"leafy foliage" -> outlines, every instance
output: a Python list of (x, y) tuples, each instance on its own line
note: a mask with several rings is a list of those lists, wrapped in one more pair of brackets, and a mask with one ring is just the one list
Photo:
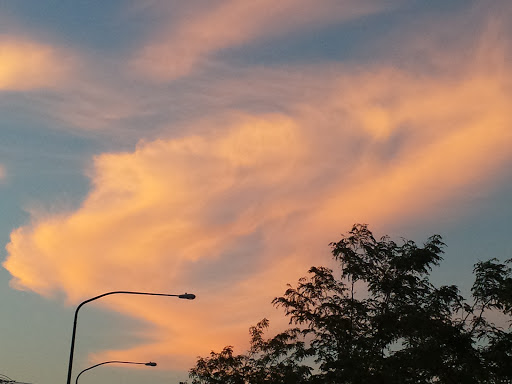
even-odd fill
[(284, 295), (273, 300), (275, 306), (283, 308), (292, 328), (269, 339), (262, 337), (269, 321), (264, 320), (250, 329), (251, 345), (247, 354), (235, 355), (231, 346), (218, 353), (212, 352), (208, 358), (199, 358), (190, 375), (193, 384), (222, 383), (334, 383), (338, 384), (373, 383), (504, 383), (512, 381), (512, 336), (510, 328), (504, 329), (489, 321), (489, 315), (512, 315), (512, 279), (511, 260), (501, 263), (495, 259), (477, 263), (474, 268), (475, 282), (472, 288), (472, 300), (468, 302), (454, 285), (436, 287), (429, 282), (431, 269), (440, 265), (444, 244), (440, 235), (433, 235), (421, 248), (411, 241), (404, 240), (400, 246), (387, 237), (376, 240), (367, 226), (358, 224), (338, 242), (331, 243), (332, 253), (340, 268), (337, 272), (325, 267), (311, 267), (308, 277), (300, 278), (296, 287), (289, 286)]
[(236, 384), (252, 383), (256, 384), (273, 383), (284, 383), (288, 384), (301, 383), (306, 383), (311, 374), (311, 368), (296, 363), (305, 356), (304, 343), (297, 340), (296, 330), (289, 330), (279, 334), (268, 340), (264, 340), (263, 333), (269, 325), (268, 320), (264, 319), (256, 325), (250, 328), (251, 339), (250, 348), (247, 354), (234, 355), (232, 346), (227, 346), (219, 353), (211, 352), (209, 358), (199, 358), (195, 367), (190, 370), (190, 374), (193, 384), (219, 383)]

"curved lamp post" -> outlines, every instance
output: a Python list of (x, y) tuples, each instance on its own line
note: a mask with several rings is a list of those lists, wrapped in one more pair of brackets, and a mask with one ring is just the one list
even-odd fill
[(112, 291), (94, 297), (84, 301), (79, 304), (75, 310), (73, 327), (71, 343), (69, 359), (68, 373), (67, 380), (67, 384), (71, 384), (71, 380), (73, 360), (75, 340), (77, 323), (78, 317), (78, 313), (81, 307), (86, 304), (90, 302), (109, 295), (118, 294), (144, 295), (155, 296), (178, 297), (176, 298), (191, 300), (195, 299), (196, 295), (187, 293), (178, 295), (174, 294), (152, 293), (146, 292), (124, 291)]
[(153, 367), (157, 365), (155, 362), (146, 362), (148, 363), (138, 362), (118, 361), (107, 361), (89, 367), (81, 371), (77, 376), (74, 384), (78, 384), (78, 378), (85, 372), (96, 367), (107, 364), (134, 364), (139, 365), (152, 366)]

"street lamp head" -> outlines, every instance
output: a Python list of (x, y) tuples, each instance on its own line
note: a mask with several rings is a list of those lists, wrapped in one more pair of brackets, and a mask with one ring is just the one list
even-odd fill
[(155, 362), (149, 362), (144, 364), (147, 366), (153, 366), (151, 367), (157, 366), (157, 363)]
[(181, 299), (186, 299), (191, 300), (195, 299), (196, 296), (194, 294), (190, 294), (186, 293), (185, 294), (181, 294), (177, 296)]

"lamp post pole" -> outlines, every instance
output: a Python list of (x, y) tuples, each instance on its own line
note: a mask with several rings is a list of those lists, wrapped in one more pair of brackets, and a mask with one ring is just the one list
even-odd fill
[(191, 300), (195, 299), (195, 295), (186, 293), (177, 295), (175, 294), (151, 293), (147, 292), (125, 291), (112, 291), (94, 297), (84, 301), (79, 304), (75, 310), (73, 327), (71, 343), (69, 359), (68, 373), (67, 380), (67, 384), (71, 384), (71, 380), (72, 370), (74, 351), (76, 331), (77, 326), (78, 314), (79, 311), (82, 306), (90, 302), (109, 295), (118, 294), (144, 295), (153, 296), (157, 296), (176, 297), (182, 299), (186, 299)]
[(153, 367), (157, 365), (155, 362), (146, 362), (148, 363), (140, 362), (119, 361), (106, 361), (89, 367), (81, 371), (77, 376), (74, 384), (78, 384), (78, 378), (85, 372), (96, 367), (107, 364), (131, 364), (140, 365), (151, 366)]

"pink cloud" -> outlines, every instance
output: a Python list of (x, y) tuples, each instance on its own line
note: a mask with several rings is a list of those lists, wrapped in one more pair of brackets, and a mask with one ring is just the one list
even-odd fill
[(69, 79), (72, 65), (72, 61), (70, 57), (60, 50), (52, 46), (25, 39), (16, 38), (11, 36), (0, 36), (0, 55), (1, 59), (0, 74), (0, 91), (20, 91), (47, 88), (54, 88), (61, 84)]
[[(192, 121), (179, 137), (162, 136), (159, 140), (141, 141), (133, 152), (103, 154), (96, 157), (89, 173), (93, 186), (80, 208), (59, 214), (32, 214), (33, 222), (12, 231), (4, 267), (13, 275), (12, 286), (50, 297), (62, 291), (71, 304), (103, 292), (118, 289), (179, 293), (192, 290), (199, 298), (192, 302), (115, 297), (96, 303), (147, 322), (148, 327), (140, 332), (144, 342), (129, 349), (99, 352), (98, 358), (146, 358), (150, 350), (161, 361), (181, 368), (189, 366), (195, 357), (228, 344), (244, 345), (248, 326), (263, 317), (276, 317), (269, 303), (312, 264), (328, 263), (330, 253), (326, 244), (356, 221), (380, 226), (412, 217), (442, 217), (448, 208), (455, 209), (466, 192), (489, 190), (512, 162), (512, 118), (509, 113), (512, 90), (511, 71), (501, 60), (507, 48), (483, 37), (478, 46), (486, 54), (467, 61), (454, 54), (438, 53), (439, 70), (424, 73), (384, 66), (326, 68), (322, 66), (307, 70), (286, 71), (254, 70), (242, 73), (244, 82), (232, 77), (207, 86), (229, 100), (262, 100), (281, 107), (282, 113), (266, 114), (218, 111), (215, 115)], [(229, 44), (239, 43), (233, 36)]]
[(63, 291), (72, 304), (105, 291), (121, 289), (179, 293), (192, 290), (199, 296), (195, 302), (164, 302), (155, 300), (109, 299), (103, 305), (146, 321), (154, 328), (144, 330), (149, 342), (126, 351), (105, 352), (105, 357), (127, 353), (133, 358), (150, 350), (162, 352), (162, 360), (191, 363), (194, 356), (245, 338), (247, 327), (262, 316), (275, 316), (268, 302), (314, 263), (329, 259), (326, 244), (355, 221), (381, 224), (417, 215), (442, 215), (444, 207), (456, 204), (462, 191), (486, 189), (511, 162), (510, 73), (489, 72), (470, 65), (457, 75), (420, 77), (394, 69), (377, 69), (336, 75), (309, 102), (292, 104), (290, 115), (275, 114), (255, 116), (247, 114), (230, 115), (222, 126), (203, 121), (200, 129), (181, 138), (142, 142), (134, 152), (104, 154), (95, 158), (90, 174), (93, 185), (88, 197), (78, 209), (64, 214), (33, 217), (33, 223), (12, 232), (5, 266), (13, 276), (13, 286), (49, 296)]
[[(135, 70), (153, 79), (161, 81), (172, 80), (188, 74), (197, 66), (205, 63), (208, 56), (220, 50), (250, 42), (328, 23), (345, 21), (381, 11), (390, 7), (394, 2), (385, 4), (377, 1), (369, 1), (363, 2), (350, 0), (338, 1), (324, 1), (321, 5), (312, 0), (283, 0), (278, 2), (269, 0), (246, 1), (236, 0), (230, 0), (217, 3), (208, 2), (200, 9), (195, 9), (193, 13), (181, 10), (185, 14), (180, 22), (173, 20), (166, 23), (156, 34), (135, 56), (132, 63)], [(157, 12), (163, 11), (157, 6)], [(176, 5), (171, 5), (174, 11)]]

